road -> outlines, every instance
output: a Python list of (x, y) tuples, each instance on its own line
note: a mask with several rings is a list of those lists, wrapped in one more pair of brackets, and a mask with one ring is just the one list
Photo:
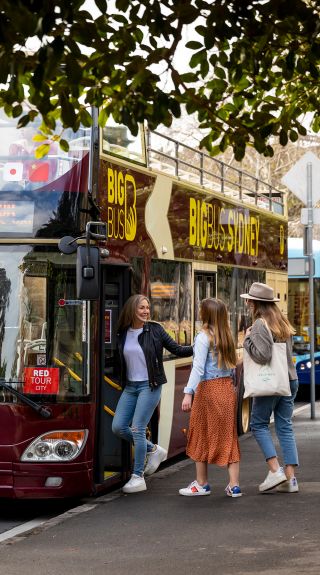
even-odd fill
[[(23, 533), (40, 525), (51, 519), (60, 515), (82, 504), (83, 500), (14, 500), (2, 499), (0, 502), (0, 543), (16, 535)], [(295, 410), (298, 410), (307, 403), (298, 401), (295, 405)]]

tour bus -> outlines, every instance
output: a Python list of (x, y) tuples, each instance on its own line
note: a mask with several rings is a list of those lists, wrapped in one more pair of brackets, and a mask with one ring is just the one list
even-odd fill
[[(237, 386), (239, 399), (238, 420), (239, 434), (248, 430), (250, 400), (242, 401), (241, 352), (245, 331), (251, 321), (244, 301), (239, 297), (255, 281), (268, 282), (280, 298), (281, 309), (286, 312), (287, 278), (287, 216), (283, 194), (263, 181), (159, 132), (150, 132), (142, 126), (138, 136), (110, 120), (104, 129), (98, 128), (97, 111), (92, 110), (93, 127), (63, 131), (70, 149), (63, 152), (55, 141), (44, 142), (48, 154), (39, 158), (35, 151), (39, 143), (39, 125), (35, 122), (18, 131), (15, 120), (2, 115), (0, 123), (0, 497), (21, 498), (71, 497), (98, 493), (122, 484), (130, 473), (132, 450), (112, 434), (112, 418), (121, 393), (115, 352), (117, 321), (124, 302), (133, 293), (143, 293), (150, 298), (152, 319), (162, 324), (166, 331), (181, 345), (190, 344), (200, 327), (199, 303), (205, 297), (219, 297), (226, 302), (238, 353)], [(163, 388), (161, 401), (148, 426), (148, 435), (168, 451), (169, 458), (185, 452), (188, 414), (181, 412), (183, 390), (190, 372), (192, 358), (177, 358), (165, 353), (165, 369), (168, 382)]]
[[(303, 244), (303, 238), (288, 238), (288, 317), (297, 332), (293, 337), (293, 358), (295, 362), (300, 385), (310, 385), (311, 368), (310, 353), (310, 333), (309, 280), (308, 257), (304, 255)], [(315, 340), (314, 344), (315, 380), (315, 385), (320, 385), (320, 241), (313, 239), (313, 254), (314, 314), (314, 326)]]

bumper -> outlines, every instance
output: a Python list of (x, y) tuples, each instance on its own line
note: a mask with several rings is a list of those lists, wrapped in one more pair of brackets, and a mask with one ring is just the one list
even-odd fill
[[(92, 494), (94, 489), (92, 464), (78, 464), (76, 469), (65, 468), (67, 466), (51, 466), (12, 464), (11, 469), (5, 469), (0, 465), (0, 498), (32, 499), (65, 498), (77, 497)], [(58, 487), (46, 486), (46, 482), (49, 477), (61, 478), (61, 483)]]

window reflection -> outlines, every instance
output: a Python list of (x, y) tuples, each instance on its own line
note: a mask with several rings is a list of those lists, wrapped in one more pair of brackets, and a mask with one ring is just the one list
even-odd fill
[[(90, 129), (82, 127), (76, 132), (69, 128), (63, 131), (63, 139), (69, 142), (69, 151), (64, 151), (59, 147), (59, 142), (52, 139), (47, 140), (41, 131), (39, 119), (20, 129), (16, 127), (17, 119), (7, 117), (4, 112), (0, 110), (0, 191), (30, 191), (45, 187), (51, 182), (56, 180), (71, 169), (90, 150)], [(39, 145), (46, 146), (46, 154), (40, 158), (36, 158), (35, 153)], [(23, 210), (27, 210), (25, 204), (21, 204), (18, 216), (22, 217)], [(58, 122), (55, 134), (60, 135), (62, 127)], [(27, 215), (30, 220), (31, 215), (28, 211)]]
[[(299, 355), (310, 353), (310, 342), (309, 325), (310, 321), (309, 314), (309, 284), (307, 279), (289, 279), (288, 308), (288, 316), (292, 324), (297, 333), (293, 336), (293, 352)], [(319, 325), (320, 307), (320, 280), (316, 278), (315, 282), (314, 293), (315, 297), (314, 306), (316, 331), (315, 336), (315, 347), (316, 351), (320, 350), (320, 329)]]
[(182, 345), (190, 344), (191, 340), (191, 298), (192, 288), (191, 283), (192, 279), (191, 268), (191, 264), (179, 262), (157, 261), (153, 261), (151, 265), (150, 278), (150, 287), (151, 315), (152, 319), (159, 322), (173, 339), (178, 343)]
[[(20, 391), (38, 395), (51, 393), (53, 388), (58, 400), (62, 400), (66, 396), (70, 399), (87, 394), (84, 378), (82, 340), (83, 302), (75, 299), (75, 267), (74, 256), (62, 256), (45, 248), (25, 246), (6, 246), (0, 250), (0, 276), (2, 280), (0, 286), (0, 377)], [(56, 386), (49, 388), (36, 387), (33, 380), (34, 370), (54, 380)]]
[(247, 293), (250, 287), (253, 282), (265, 282), (265, 273), (261, 271), (235, 268), (231, 266), (224, 266), (218, 268), (217, 297), (223, 300), (227, 306), (229, 314), (229, 319), (235, 341), (237, 347), (242, 348), (246, 330), (252, 323), (251, 315), (244, 299), (239, 297), (241, 293)]
[(202, 300), (208, 298), (214, 298), (216, 295), (216, 274), (205, 272), (195, 272), (194, 299), (194, 330), (196, 335), (200, 331), (202, 326), (202, 322), (200, 316), (200, 305)]
[(111, 116), (102, 131), (102, 152), (110, 155), (114, 155), (140, 163), (146, 164), (146, 157), (143, 127), (141, 125), (137, 136), (134, 136), (126, 126), (116, 123)]

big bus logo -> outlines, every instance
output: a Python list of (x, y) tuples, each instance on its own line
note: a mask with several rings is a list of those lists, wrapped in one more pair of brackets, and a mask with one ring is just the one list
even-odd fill
[(108, 168), (108, 221), (108, 236), (117, 239), (125, 239), (129, 241), (133, 241), (136, 235), (137, 227), (136, 194), (136, 186), (134, 177), (130, 174), (124, 174), (116, 169)]
[(249, 210), (241, 211), (234, 209), (221, 207), (217, 205), (190, 198), (189, 220), (189, 245), (221, 251), (225, 251), (253, 256), (258, 256), (259, 244), (260, 221), (258, 216), (250, 214)]

